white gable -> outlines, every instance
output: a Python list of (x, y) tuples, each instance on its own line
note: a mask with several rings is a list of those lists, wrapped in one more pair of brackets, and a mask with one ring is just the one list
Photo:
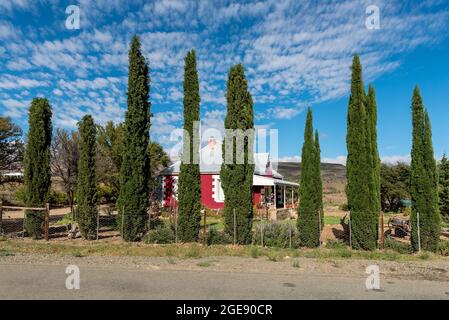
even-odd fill
[[(221, 169), (222, 161), (222, 141), (210, 141), (207, 145), (200, 150), (200, 172), (204, 174), (208, 173), (213, 174), (219, 174)], [(269, 153), (254, 153), (255, 170), (255, 174), (260, 175), (273, 175), (274, 177), (282, 179), (282, 175), (273, 170), (271, 165)], [(169, 167), (163, 170), (161, 174), (163, 175), (172, 174), (179, 174), (180, 170), (181, 161), (177, 161)]]

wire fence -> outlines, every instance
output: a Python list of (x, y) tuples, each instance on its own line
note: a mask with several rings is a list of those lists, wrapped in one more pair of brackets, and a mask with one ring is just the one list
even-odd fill
[[(357, 219), (352, 218), (350, 213), (343, 217), (338, 217), (339, 224), (325, 225), (322, 216), (316, 213), (302, 216), (298, 219), (294, 211), (288, 210), (287, 215), (282, 221), (274, 221), (264, 216), (246, 220), (233, 211), (233, 217), (225, 219), (221, 216), (208, 216), (204, 209), (201, 215), (201, 226), (198, 236), (198, 241), (207, 244), (250, 244), (266, 247), (296, 248), (305, 247), (320, 247), (330, 241), (337, 240), (344, 243), (350, 248), (358, 248), (355, 243), (368, 236), (375, 242), (375, 248), (384, 249), (386, 240), (392, 238), (404, 243), (410, 243), (410, 239), (412, 230), (410, 220), (405, 217), (385, 217), (381, 213), (378, 219), (357, 217)], [(42, 233), (41, 238), (48, 240), (69, 239), (74, 239), (83, 237), (76, 214), (76, 208), (71, 212), (58, 210), (50, 211), (48, 206), (40, 208), (8, 207), (0, 204), (0, 235), (9, 238), (23, 239), (29, 235), (27, 231), (27, 210), (42, 212), (41, 229)], [(164, 212), (150, 210), (138, 219), (143, 226), (139, 227), (138, 239), (154, 243), (177, 243), (182, 241), (182, 237), (179, 232), (179, 222), (178, 211), (176, 207), (172, 210)], [(136, 228), (136, 224), (132, 220), (125, 212), (124, 208), (117, 210), (106, 207), (98, 208), (95, 221), (91, 221), (91, 241), (124, 236), (130, 228)], [(449, 228), (441, 228), (441, 241), (449, 241)], [(417, 219), (417, 233), (419, 250), (421, 247), (421, 232), (418, 214)], [(377, 225), (375, 230), (368, 231), (373, 224)]]

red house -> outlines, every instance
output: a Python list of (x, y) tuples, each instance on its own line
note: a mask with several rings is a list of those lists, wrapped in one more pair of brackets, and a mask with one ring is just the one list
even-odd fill
[[(298, 187), (297, 183), (290, 182), (283, 180), (283, 176), (273, 169), (268, 153), (254, 153), (255, 169), (253, 180), (253, 185), (254, 205), (265, 204), (273, 208), (287, 208), (286, 197), (287, 192), (292, 192)], [(207, 146), (200, 150), (201, 191), (202, 205), (211, 209), (222, 209), (224, 206), (224, 195), (220, 179), (220, 172), (222, 161), (222, 148), (221, 143), (212, 139)], [(165, 207), (173, 207), (177, 205), (177, 183), (180, 170), (181, 161), (178, 161), (161, 172), (162, 186), (162, 205)]]

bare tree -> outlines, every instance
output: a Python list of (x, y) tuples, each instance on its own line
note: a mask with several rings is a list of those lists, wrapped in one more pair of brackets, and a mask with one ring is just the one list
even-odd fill
[(53, 175), (60, 178), (62, 181), (64, 189), (67, 194), (71, 212), (73, 211), (74, 198), (78, 172), (79, 148), (79, 136), (77, 132), (69, 132), (63, 129), (57, 129), (56, 133), (53, 139), (51, 147), (51, 167)]
[(8, 118), (0, 117), (0, 171), (7, 170), (12, 170), (19, 166), (23, 159), (23, 149), (22, 130), (17, 126)]

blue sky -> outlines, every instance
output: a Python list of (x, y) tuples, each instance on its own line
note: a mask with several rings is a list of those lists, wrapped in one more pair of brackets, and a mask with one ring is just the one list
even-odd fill
[[(449, 38), (447, 34), (449, 23), (449, 3), (443, 0), (419, 1), (294, 1), (275, 0), (239, 2), (235, 1), (139, 0), (56, 1), (50, 0), (1, 0), (0, 5), (0, 115), (11, 117), (26, 130), (27, 110), (33, 96), (46, 96), (54, 109), (54, 126), (75, 129), (77, 121), (86, 113), (91, 113), (97, 122), (122, 121), (126, 107), (127, 61), (128, 44), (133, 34), (141, 35), (144, 54), (148, 58), (151, 70), (151, 98), (153, 114), (151, 136), (168, 148), (174, 145), (169, 136), (177, 128), (182, 127), (182, 93), (183, 59), (188, 50), (196, 48), (200, 80), (201, 108), (203, 125), (221, 128), (226, 109), (224, 99), (227, 73), (232, 65), (240, 62), (244, 64), (255, 105), (256, 124), (261, 127), (279, 130), (279, 157), (284, 160), (299, 160), (307, 105), (314, 111), (314, 124), (321, 134), (322, 156), (325, 161), (343, 163), (346, 155), (346, 116), (350, 75), (349, 67), (354, 53), (359, 52), (363, 64), (365, 84), (374, 83), (377, 93), (379, 112), (378, 132), (380, 156), (387, 162), (408, 159), (411, 143), (410, 104), (413, 87), (419, 84), (432, 121), (435, 156), (439, 157), (449, 149)], [(65, 27), (66, 7), (73, 4), (80, 7), (80, 30), (69, 30)], [(380, 15), (380, 30), (366, 29), (366, 8), (370, 5), (378, 6)]]

